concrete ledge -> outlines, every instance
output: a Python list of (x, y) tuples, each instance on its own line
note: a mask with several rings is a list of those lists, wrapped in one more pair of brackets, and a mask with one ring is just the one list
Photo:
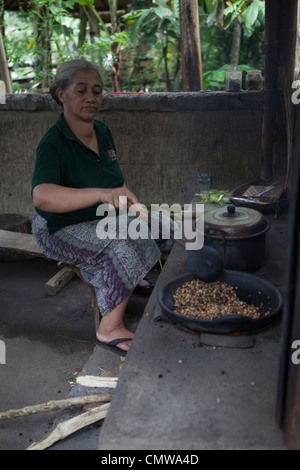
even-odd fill
[[(280, 353), (281, 319), (251, 333), (254, 341), (253, 347), (239, 347), (239, 336), (231, 337), (230, 347), (218, 346), (218, 337), (215, 344), (208, 345), (202, 342), (202, 335), (166, 321), (154, 321), (154, 314), (157, 307), (156, 294), (163, 284), (187, 270), (184, 250), (175, 244), (160, 276), (137, 329), (134, 340), (125, 361), (106, 420), (100, 432), (98, 450), (275, 450), (286, 449), (283, 433), (276, 423), (276, 393)], [(269, 215), (271, 226), (268, 236), (265, 263), (255, 274), (283, 289), (285, 276), (285, 251), (287, 231), (287, 213), (282, 213), (276, 221)], [(237, 344), (233, 347), (234, 339)]]
[(0, 104), (0, 111), (57, 111), (61, 109), (59, 105), (54, 101), (50, 94), (26, 93), (17, 93), (13, 94), (6, 94), (5, 97), (6, 104)]
[(102, 109), (103, 111), (110, 109), (126, 111), (148, 111), (167, 112), (190, 111), (212, 111), (252, 109), (262, 109), (263, 103), (263, 92), (243, 92), (237, 93), (215, 92), (199, 91), (201, 92), (183, 93), (153, 93), (120, 95), (120, 94), (104, 94)]
[[(101, 111), (147, 111), (151, 112), (155, 111), (160, 112), (197, 111), (209, 111), (262, 109), (263, 103), (263, 92), (245, 92), (233, 93), (201, 91), (200, 92), (184, 93), (124, 93), (104, 93)], [(0, 105), (0, 111), (58, 111), (62, 109), (52, 98), (50, 94), (26, 93), (18, 94), (7, 94), (5, 104)]]

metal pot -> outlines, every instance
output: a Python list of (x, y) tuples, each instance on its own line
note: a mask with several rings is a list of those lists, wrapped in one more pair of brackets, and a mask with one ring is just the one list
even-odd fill
[(232, 203), (228, 206), (212, 210), (205, 213), (204, 222), (204, 243), (213, 247), (218, 251), (222, 258), (224, 267), (228, 269), (251, 272), (259, 268), (263, 263), (265, 252), (265, 245), (266, 233), (270, 227), (269, 223), (262, 213), (250, 208), (242, 207), (236, 208)]

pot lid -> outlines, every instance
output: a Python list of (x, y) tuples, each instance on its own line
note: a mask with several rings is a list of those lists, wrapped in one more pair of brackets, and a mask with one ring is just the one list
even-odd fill
[(234, 239), (251, 237), (260, 235), (266, 232), (270, 227), (270, 225), (266, 218), (259, 212), (253, 209), (245, 207), (237, 207), (231, 204), (224, 207), (205, 212), (204, 219), (204, 226), (205, 234), (214, 238), (219, 238)]

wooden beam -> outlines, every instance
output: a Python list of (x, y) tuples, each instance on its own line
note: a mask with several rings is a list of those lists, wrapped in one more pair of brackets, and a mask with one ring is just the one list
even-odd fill
[(200, 32), (198, 6), (198, 0), (181, 0), (180, 3), (181, 31), (181, 47), (182, 65), (183, 87), (183, 91), (188, 92), (203, 90), (202, 59), (201, 55)]
[(45, 257), (31, 234), (20, 233), (6, 230), (0, 230), (0, 249), (4, 249), (25, 252), (32, 255), (43, 257)]

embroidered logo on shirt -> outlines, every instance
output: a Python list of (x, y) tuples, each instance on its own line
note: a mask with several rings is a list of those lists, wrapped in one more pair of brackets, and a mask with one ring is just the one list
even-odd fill
[(116, 160), (117, 158), (115, 150), (111, 149), (112, 150), (108, 150), (109, 157), (113, 160)]

